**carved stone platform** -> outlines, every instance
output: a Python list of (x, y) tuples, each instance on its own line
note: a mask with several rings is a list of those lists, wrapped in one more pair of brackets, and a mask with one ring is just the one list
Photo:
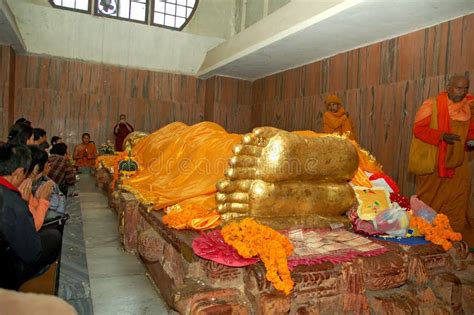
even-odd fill
[(114, 187), (112, 185), (113, 179), (113, 175), (111, 171), (101, 164), (100, 166), (96, 168), (96, 186), (104, 192), (108, 197), (108, 201), (109, 207), (117, 212), (119, 207), (120, 191), (114, 191)]
[(265, 269), (262, 263), (240, 268), (228, 267), (197, 257), (191, 249), (192, 240), (199, 234), (191, 231), (177, 231), (167, 228), (162, 222), (163, 213), (155, 211), (150, 212), (129, 193), (120, 192), (118, 207), (122, 243), (125, 250), (136, 253), (144, 263), (154, 283), (169, 306), (182, 314), (371, 314), (431, 314), (474, 313), (474, 259), (465, 242), (456, 243), (454, 248), (446, 252), (436, 245), (402, 246), (391, 243), (384, 243), (392, 250), (377, 257), (361, 257), (347, 263), (338, 264), (326, 263), (309, 266), (299, 266), (291, 273), (296, 286), (289, 297), (277, 292), (265, 278)]

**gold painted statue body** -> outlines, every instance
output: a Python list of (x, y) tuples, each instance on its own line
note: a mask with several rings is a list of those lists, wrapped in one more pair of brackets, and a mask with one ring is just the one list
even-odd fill
[(204, 122), (189, 126), (180, 122), (175, 122), (161, 128), (137, 142), (129, 141), (132, 148), (131, 156), (140, 164), (140, 171), (130, 178), (123, 180), (122, 189), (132, 192), (141, 202), (158, 211), (174, 205), (197, 205), (207, 209), (217, 208), (225, 219), (241, 216), (253, 216), (262, 223), (278, 228), (327, 226), (331, 222), (343, 220), (343, 215), (356, 201), (354, 193), (348, 182), (355, 173), (366, 176), (364, 171), (377, 173), (381, 171), (375, 160), (355, 143), (339, 136), (320, 134), (310, 131), (287, 132), (279, 129), (264, 127), (255, 129), (248, 135), (231, 134), (216, 123)]
[(343, 137), (331, 136), (310, 137), (269, 127), (261, 127), (244, 136), (241, 143), (235, 147), (224, 179), (217, 183), (216, 201), (219, 212), (227, 219), (244, 216), (251, 216), (263, 223), (275, 228), (322, 227), (334, 222), (346, 222), (344, 214), (356, 201), (354, 192), (348, 182), (356, 173), (359, 163), (358, 153), (353, 144)]

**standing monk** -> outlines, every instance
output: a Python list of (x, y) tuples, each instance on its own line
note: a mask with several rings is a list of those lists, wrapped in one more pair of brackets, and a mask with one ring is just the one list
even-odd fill
[[(420, 199), (437, 211), (447, 215), (453, 230), (463, 232), (463, 236), (467, 237), (469, 233), (469, 222), (467, 218), (470, 194), (470, 177), (466, 147), (473, 142), (468, 140), (474, 140), (473, 97), (467, 94), (469, 87), (469, 80), (462, 76), (454, 76), (449, 81), (446, 92), (442, 92), (436, 97), (426, 100), (416, 114), (413, 132), (415, 137), (422, 141), (438, 147), (438, 155), (434, 167), (435, 171), (431, 174), (417, 176), (417, 189), (416, 193)], [(429, 128), (434, 104), (437, 108), (438, 129)], [(427, 161), (418, 161), (422, 163)]]
[(132, 132), (134, 131), (134, 129), (126, 120), (126, 115), (122, 114), (121, 113), (119, 123), (116, 124), (114, 128), (114, 135), (116, 136), (115, 143), (115, 150), (118, 151), (122, 151), (123, 149), (123, 142), (127, 135)]
[(90, 142), (90, 137), (89, 133), (84, 133), (82, 136), (82, 143), (77, 145), (74, 150), (73, 158), (76, 162), (76, 166), (81, 167), (95, 167), (95, 160), (97, 155), (97, 151), (94, 143)]
[(331, 94), (326, 97), (325, 102), (327, 110), (323, 116), (323, 133), (335, 133), (341, 135), (346, 134), (349, 139), (356, 140), (352, 121), (348, 114), (342, 105), (342, 101), (337, 95)]

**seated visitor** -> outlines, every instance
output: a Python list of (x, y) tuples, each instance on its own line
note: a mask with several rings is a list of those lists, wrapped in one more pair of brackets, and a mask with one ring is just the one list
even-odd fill
[(341, 99), (336, 95), (333, 94), (326, 97), (325, 102), (327, 110), (323, 116), (323, 133), (335, 133), (340, 135), (347, 134), (348, 138), (354, 140), (356, 139), (354, 131), (353, 123), (348, 113), (347, 113), (342, 105)]
[(70, 163), (67, 152), (67, 145), (64, 143), (56, 143), (50, 150), (49, 165), (50, 171), (49, 169), (48, 177), (52, 179), (59, 187), (63, 194), (67, 196), (69, 186), (73, 186), (76, 181), (76, 175), (74, 169)]
[(44, 150), (48, 149), (49, 148), (49, 144), (47, 141), (47, 134), (45, 130), (41, 128), (34, 128), (33, 130), (34, 142), (33, 144), (37, 145)]
[(19, 190), (24, 200), (28, 202), (29, 209), (34, 219), (36, 229), (39, 230), (43, 223), (50, 204), (49, 200), (52, 190), (54, 181), (50, 181), (39, 187), (38, 186), (36, 192), (33, 191), (33, 184), (40, 179), (44, 171), (45, 166), (48, 160), (48, 156), (46, 152), (36, 145), (30, 145), (29, 147), (32, 157), (32, 161), (27, 173), (27, 179), (25, 179), (19, 187)]
[(31, 122), (25, 118), (23, 117), (18, 119), (15, 122), (15, 124), (19, 123), (23, 123), (28, 125), (31, 126)]
[(34, 277), (57, 259), (61, 244), (61, 236), (58, 230), (48, 230), (37, 232), (32, 216), (28, 209), (28, 205), (22, 198), (19, 188), (25, 178), (31, 162), (31, 153), (26, 145), (8, 145), (0, 146), (0, 194), (3, 198), (3, 203), (1, 207), (0, 224), (0, 235), (2, 246), (0, 252), (1, 256), (0, 263), (0, 287), (17, 290), (21, 284)]
[(63, 142), (61, 137), (57, 136), (53, 136), (51, 139), (51, 146), (53, 146), (58, 143), (62, 143)]
[[(37, 219), (34, 213), (32, 213), (35, 220), (35, 224), (38, 228), (39, 223), (44, 221), (45, 218), (52, 217), (56, 217), (57, 215), (61, 215), (65, 213), (65, 207), (66, 199), (64, 194), (60, 190), (58, 185), (47, 176), (50, 170), (47, 153), (37, 146), (29, 146), (32, 154), (32, 163), (30, 167), (31, 174), (28, 175), (32, 182), (31, 196), (33, 196), (40, 203), (44, 200), (48, 201), (49, 206), (46, 210), (46, 216)], [(44, 215), (43, 214), (42, 208), (38, 214)], [(50, 196), (46, 195), (50, 190)], [(29, 211), (32, 211), (31, 207)]]
[(82, 143), (77, 145), (76, 146), (74, 151), (73, 158), (75, 161), (77, 167), (91, 168), (95, 166), (95, 160), (97, 156), (97, 152), (95, 144), (90, 141), (90, 137), (89, 133), (84, 133), (82, 136)]
[(17, 123), (10, 127), (7, 140), (7, 143), (12, 144), (33, 144), (34, 140), (33, 132), (33, 128), (29, 125), (24, 123)]
[(133, 126), (126, 121), (126, 115), (122, 114), (121, 113), (119, 122), (115, 125), (114, 130), (114, 134), (116, 138), (115, 141), (115, 150), (118, 151), (123, 151), (123, 142), (127, 135), (134, 131), (134, 130)]

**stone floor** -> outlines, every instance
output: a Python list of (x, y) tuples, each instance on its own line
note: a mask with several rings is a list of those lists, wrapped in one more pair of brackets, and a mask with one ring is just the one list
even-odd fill
[(136, 257), (123, 251), (119, 239), (117, 216), (107, 205), (107, 198), (96, 188), (94, 178), (88, 174), (82, 174), (78, 186), (79, 197), (71, 198), (68, 208), (71, 215), (70, 223), (65, 228), (60, 276), (60, 282), (58, 295), (74, 305), (80, 314), (168, 314), (168, 308), (146, 275), (144, 267)]

